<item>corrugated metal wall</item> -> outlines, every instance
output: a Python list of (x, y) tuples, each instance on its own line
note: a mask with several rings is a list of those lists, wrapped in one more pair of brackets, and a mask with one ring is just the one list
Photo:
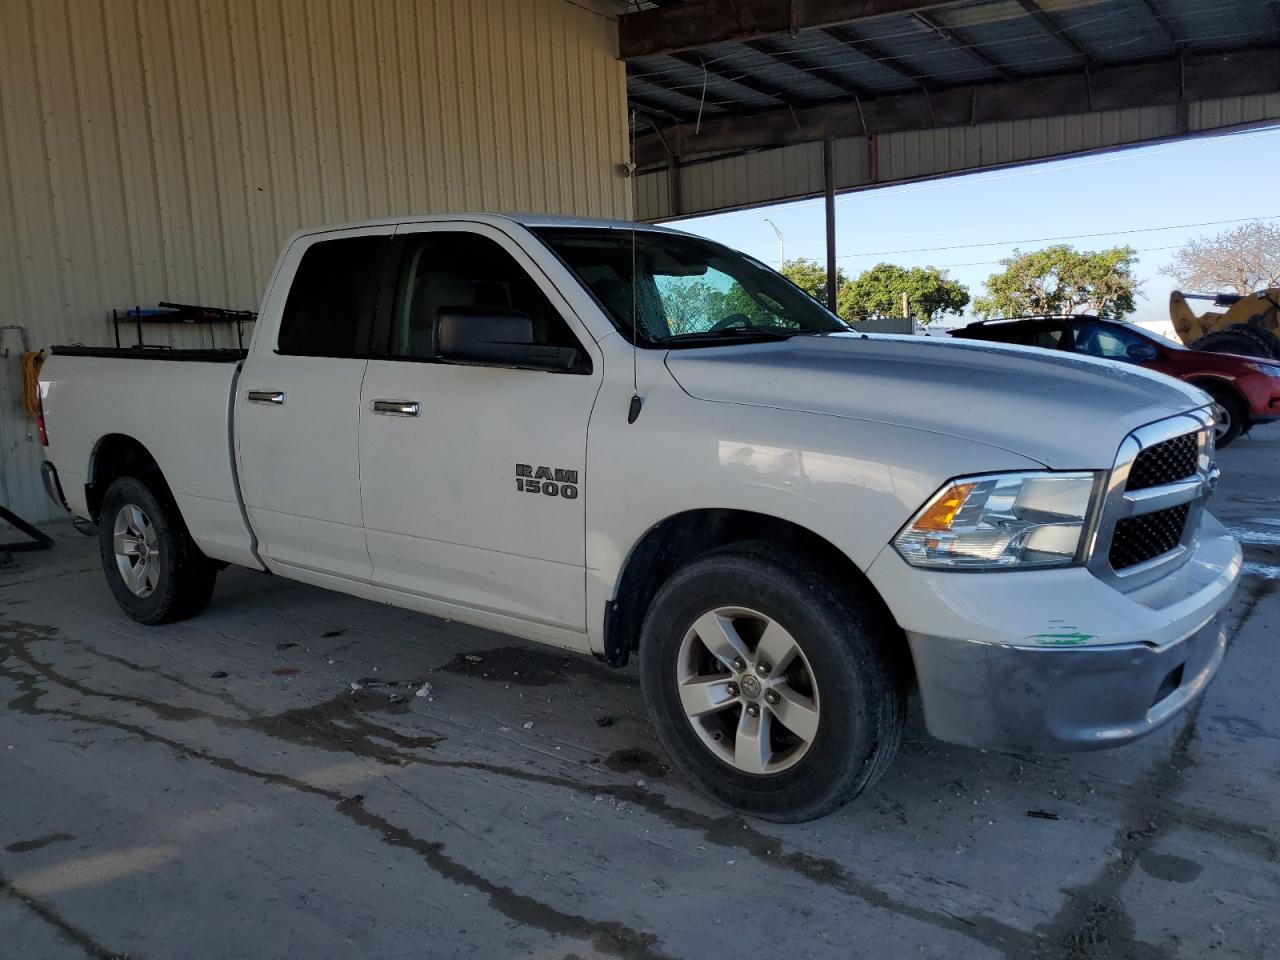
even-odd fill
[[(587, 0), (0, 0), (0, 323), (22, 324), (34, 344), (110, 342), (110, 309), (165, 300), (255, 309), (283, 238), (300, 226), (415, 212), (518, 210), (629, 217), (632, 191), (615, 167), (628, 158), (624, 67), (616, 58), (617, 22)], [(208, 343), (208, 333), (154, 328), (148, 339), (173, 344)], [(39, 515), (46, 507), (22, 496), (15, 508)], [(11, 451), (4, 451), (6, 472), (18, 469)], [(234, 334), (225, 330), (217, 343), (234, 344)]]
[[(1185, 128), (1175, 106), (1119, 110), (1052, 118), (989, 123), (835, 140), (835, 177), (837, 190), (848, 190), (1011, 163), (1049, 158), (1267, 121), (1280, 120), (1280, 93), (1190, 103), (1185, 109)], [(658, 220), (817, 195), (822, 193), (822, 145), (814, 142), (684, 166), (678, 170), (680, 210), (674, 206), (670, 171), (649, 172), (636, 179), (636, 217), (642, 220)]]

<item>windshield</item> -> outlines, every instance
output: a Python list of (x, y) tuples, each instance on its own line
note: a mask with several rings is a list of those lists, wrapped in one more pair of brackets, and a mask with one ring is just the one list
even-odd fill
[(1158, 341), (1160, 346), (1175, 350), (1186, 351), (1188, 348), (1183, 344), (1165, 335), (1147, 328), (1141, 328), (1141, 333), (1150, 339)]
[[(535, 231), (593, 293), (621, 333), (631, 338), (633, 305), (639, 320), (639, 344), (661, 346), (776, 338), (847, 330), (846, 325), (807, 294), (775, 272), (749, 257), (702, 239), (652, 231), (591, 228), (543, 228)], [(633, 262), (635, 275), (634, 292), (632, 285)]]

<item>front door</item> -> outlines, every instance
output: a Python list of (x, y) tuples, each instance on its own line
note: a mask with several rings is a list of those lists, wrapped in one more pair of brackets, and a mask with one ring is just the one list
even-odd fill
[[(383, 359), (370, 359), (360, 403), (360, 467), (366, 537), (376, 583), (472, 611), (471, 621), (500, 623), (507, 617), (574, 631), (585, 628), (584, 477), (587, 424), (601, 380), (582, 345), (590, 342), (565, 303), (514, 242), (493, 227), (444, 223), (401, 227), (397, 235), (398, 259), (394, 283), (382, 301), (390, 308)], [(434, 329), (441, 310), (454, 309), (516, 311), (532, 317), (535, 343), (579, 348), (584, 362), (574, 373), (445, 363), (436, 358)]]
[(235, 400), (237, 463), (242, 494), (262, 554), (276, 565), (361, 581), (370, 579), (372, 565), (365, 545), (359, 481), (360, 388), (368, 366), (367, 353), (373, 322), (375, 278), (394, 227), (384, 227), (307, 236), (291, 245), (259, 324), (279, 317), (277, 336), (255, 346), (240, 375)]
[(1126, 362), (1148, 367), (1159, 358), (1159, 351), (1145, 336), (1112, 323), (1083, 318), (1075, 318), (1071, 322), (1074, 339), (1074, 352), (1101, 358)]

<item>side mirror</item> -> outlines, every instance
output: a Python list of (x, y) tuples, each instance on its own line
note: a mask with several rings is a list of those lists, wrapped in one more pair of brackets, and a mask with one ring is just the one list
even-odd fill
[(575, 372), (581, 365), (580, 352), (574, 348), (535, 344), (533, 340), (533, 321), (527, 314), (514, 310), (492, 307), (449, 306), (439, 309), (434, 329), (435, 355), (439, 359), (458, 363)]
[(1133, 362), (1147, 362), (1157, 359), (1158, 355), (1158, 350), (1152, 345), (1147, 343), (1135, 344), (1129, 345), (1126, 349), (1126, 358)]

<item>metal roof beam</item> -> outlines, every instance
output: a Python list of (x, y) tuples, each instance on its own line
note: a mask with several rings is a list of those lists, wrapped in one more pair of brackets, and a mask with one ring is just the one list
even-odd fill
[(1027, 13), (1044, 31), (1052, 36), (1086, 64), (1092, 65), (1094, 59), (1084, 48), (1080, 46), (1056, 17), (1042, 6), (1041, 0), (1018, 0), (1019, 4)]
[(675, 120), (680, 123), (690, 117), (690, 111), (671, 108), (643, 94), (628, 92), (627, 98), (629, 103), (637, 112), (666, 120)]
[(804, 102), (791, 96), (776, 86), (760, 79), (743, 70), (728, 68), (712, 59), (707, 59), (694, 52), (677, 52), (670, 55), (675, 59), (695, 68), (704, 70), (710, 75), (724, 82), (737, 85), (785, 104)]
[[(785, 108), (703, 118), (700, 129), (687, 123), (664, 130), (673, 151), (683, 158), (815, 141), (822, 139), (1079, 114), (1127, 108), (1170, 105), (1206, 99), (1267, 93), (1280, 89), (1280, 47), (1273, 45), (1245, 51), (1179, 56), (1143, 64), (1099, 68), (1088, 73), (1066, 74), (1004, 82), (957, 87), (928, 94), (913, 92), (870, 99), (829, 101), (807, 108)], [(665, 162), (666, 152), (654, 137), (637, 141), (637, 162), (642, 166)]]
[(825, 28), (823, 32), (833, 39), (875, 62), (881, 66), (897, 74), (914, 85), (924, 88), (924, 83), (917, 71), (904, 61), (889, 54), (873, 42), (859, 37), (844, 27)]
[(949, 5), (957, 0), (689, 0), (684, 3), (663, 6), (624, 15), (619, 19), (619, 57), (624, 60), (676, 53), (714, 44), (760, 39), (806, 29), (839, 26), (871, 17), (904, 13)]
[[(654, 94), (660, 94), (689, 103), (676, 108), (666, 107), (670, 111), (691, 116), (697, 112), (699, 106), (704, 100), (699, 86), (691, 87), (678, 81), (668, 74), (648, 73), (640, 78), (628, 77), (628, 96), (633, 92), (638, 96), (654, 102)], [(640, 90), (633, 89), (638, 83)]]
[(1065, 28), (1056, 18), (1053, 14), (1043, 8), (1038, 0), (1018, 0), (1020, 6), (1044, 31), (1052, 36), (1075, 55), (1083, 63), (1089, 66), (1093, 66), (1093, 59), (1070, 35)]
[(745, 45), (779, 63), (784, 64), (798, 71), (805, 73), (853, 96), (867, 96), (867, 91), (850, 81), (833, 69), (816, 63), (803, 55), (787, 50), (773, 40), (762, 39), (747, 41)]
[(971, 38), (968, 34), (956, 29), (946, 27), (933, 18), (922, 12), (916, 12), (912, 15), (921, 23), (949, 43), (961, 49), (968, 55), (982, 64), (1002, 79), (1008, 81), (1016, 78), (1000, 63), (983, 51)]
[(1148, 12), (1160, 31), (1174, 50), (1181, 50), (1183, 39), (1179, 37), (1165, 16), (1161, 11), (1154, 0), (1141, 0), (1142, 5)]

